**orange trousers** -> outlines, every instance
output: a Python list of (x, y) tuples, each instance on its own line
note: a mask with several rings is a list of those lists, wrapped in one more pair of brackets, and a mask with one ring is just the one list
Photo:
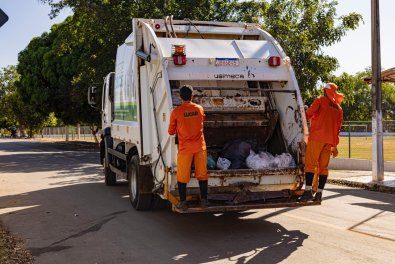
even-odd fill
[(192, 161), (194, 162), (195, 170), (195, 176), (199, 181), (204, 180), (208, 180), (207, 169), (207, 154), (206, 150), (205, 150), (192, 154), (182, 154), (178, 153), (177, 162), (177, 181), (183, 183), (188, 183), (190, 179)]
[(309, 140), (307, 144), (306, 154), (305, 159), (305, 165), (304, 172), (316, 173), (320, 175), (328, 176), (328, 166), (330, 158), (331, 152), (331, 144), (323, 143), (317, 141)]

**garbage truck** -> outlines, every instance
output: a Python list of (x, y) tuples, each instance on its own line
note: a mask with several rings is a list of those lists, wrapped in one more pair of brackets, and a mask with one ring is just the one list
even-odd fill
[[(308, 131), (302, 98), (290, 59), (272, 36), (255, 24), (245, 23), (180, 20), (167, 17), (161, 19), (133, 19), (133, 31), (117, 49), (115, 71), (108, 74), (104, 79), (101, 104), (102, 127), (100, 147), (100, 158), (104, 168), (105, 185), (115, 185), (121, 181), (127, 181), (130, 201), (135, 210), (148, 210), (162, 200), (170, 202), (173, 210), (180, 213), (237, 211), (264, 208), (295, 207), (320, 204), (320, 201), (299, 202), (298, 198), (303, 194), (304, 174), (304, 154)], [(172, 109), (181, 103), (179, 95), (180, 87), (190, 85), (194, 88), (193, 101), (203, 107), (205, 112), (204, 133), (209, 159), (214, 165), (208, 169), (209, 207), (201, 208), (198, 203), (199, 187), (192, 168), (191, 179), (187, 186), (188, 211), (180, 212), (175, 206), (179, 201), (176, 176), (178, 143), (176, 137), (168, 134), (168, 126)], [(220, 169), (214, 164), (226, 154), (237, 156), (239, 165)], [(278, 166), (272, 160), (285, 155), (293, 161)], [(88, 99), (92, 105), (97, 88), (91, 87), (88, 92)], [(263, 160), (267, 155), (271, 160)], [(231, 162), (233, 157), (226, 158)]]

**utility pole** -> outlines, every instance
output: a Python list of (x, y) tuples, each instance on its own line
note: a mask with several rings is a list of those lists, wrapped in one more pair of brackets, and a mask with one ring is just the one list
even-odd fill
[(372, 40), (372, 180), (376, 182), (384, 180), (384, 170), (383, 147), (383, 138), (382, 115), (382, 109), (381, 66), (380, 39), (380, 29), (379, 6), (379, 0), (371, 0), (371, 18)]

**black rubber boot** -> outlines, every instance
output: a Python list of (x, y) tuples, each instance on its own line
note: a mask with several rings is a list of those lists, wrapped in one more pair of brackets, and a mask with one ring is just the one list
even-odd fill
[(316, 201), (322, 201), (322, 192), (324, 189), (325, 185), (327, 181), (327, 177), (329, 176), (325, 175), (320, 175), (319, 178), (319, 183), (318, 188), (319, 190), (315, 195), (313, 200)]
[(208, 181), (206, 180), (204, 181), (199, 181), (200, 193), (201, 200), (202, 199), (207, 199), (208, 187)]
[(208, 207), (209, 205), (207, 198), (208, 188), (208, 181), (206, 180), (202, 181), (199, 181), (200, 193), (200, 206), (203, 207)]
[(186, 185), (188, 184), (184, 183), (178, 182), (178, 189), (179, 193), (180, 201), (176, 206), (176, 208), (182, 211), (186, 211), (188, 209), (188, 205), (186, 199)]
[(313, 194), (312, 196), (311, 188), (314, 176), (314, 173), (308, 172), (306, 172), (305, 175), (305, 185), (310, 187), (310, 190), (305, 190), (303, 194), (303, 195), (297, 200), (302, 202), (311, 201), (313, 198)]
[(305, 202), (310, 201), (314, 198), (313, 197), (311, 190), (306, 191), (306, 189), (303, 194), (299, 199), (300, 202)]
[(176, 206), (177, 209), (181, 211), (186, 211), (188, 209), (188, 205), (186, 200), (184, 201), (180, 201)]
[(319, 182), (318, 189), (324, 190), (325, 185), (327, 181), (327, 177), (329, 176), (325, 175), (320, 175), (319, 178)]
[(317, 192), (314, 197), (313, 201), (322, 201), (322, 192)]
[(313, 178), (314, 178), (314, 174), (315, 173), (307, 172), (305, 174), (305, 182), (306, 180), (305, 185), (308, 186), (312, 186)]

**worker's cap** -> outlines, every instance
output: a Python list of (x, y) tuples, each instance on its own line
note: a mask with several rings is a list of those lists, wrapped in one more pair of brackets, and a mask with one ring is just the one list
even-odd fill
[(338, 87), (336, 84), (332, 83), (327, 83), (324, 87), (324, 89), (328, 89), (326, 91), (326, 96), (330, 98), (333, 101), (339, 104), (341, 104), (345, 97), (345, 95), (341, 93), (337, 92)]
[(332, 89), (337, 90), (338, 86), (336, 84), (332, 83), (327, 83), (324, 87), (324, 89)]

